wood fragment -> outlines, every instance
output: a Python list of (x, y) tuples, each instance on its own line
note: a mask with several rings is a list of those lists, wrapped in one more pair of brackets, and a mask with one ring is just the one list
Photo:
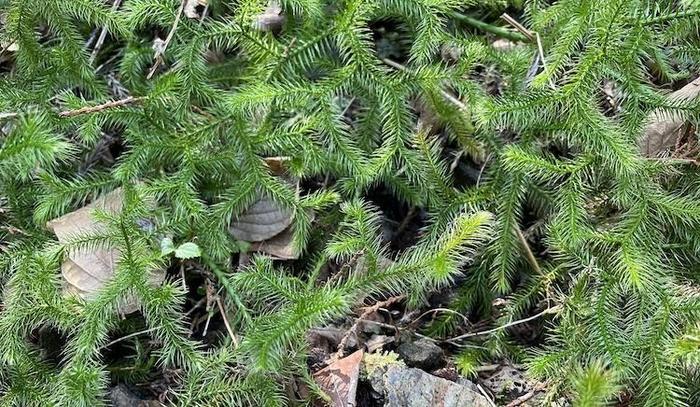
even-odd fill
[(187, 0), (182, 0), (174, 21), (168, 35), (162, 45), (158, 50), (154, 56), (155, 62), (148, 74), (146, 78), (151, 79), (157, 69), (163, 61), (163, 56), (174, 36), (177, 29), (183, 13), (185, 7), (187, 3)]
[(65, 118), (70, 117), (86, 114), (94, 113), (113, 108), (125, 106), (127, 105), (141, 102), (147, 99), (146, 97), (128, 97), (123, 99), (111, 101), (99, 105), (93, 106), (88, 106), (80, 108), (75, 110), (71, 110), (63, 111), (59, 113), (59, 117)]
[[(107, 26), (101, 28), (100, 34), (94, 47), (89, 61), (90, 64), (94, 63), (98, 53), (103, 44), (107, 34)], [(121, 0), (114, 0), (112, 7), (113, 12), (117, 10), (121, 4)]]
[(534, 391), (530, 391), (525, 394), (512, 401), (508, 404), (507, 403), (506, 407), (516, 407), (522, 405), (533, 397), (534, 397), (535, 393)]

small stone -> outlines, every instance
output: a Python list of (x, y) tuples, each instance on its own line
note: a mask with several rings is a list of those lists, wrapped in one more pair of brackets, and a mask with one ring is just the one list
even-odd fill
[(374, 390), (383, 395), (384, 407), (401, 407), (405, 406), (420, 407), (459, 407), (463, 406), (478, 407), (489, 407), (490, 405), (487, 399), (479, 393), (467, 387), (429, 374), (419, 369), (408, 368), (399, 364), (391, 364), (376, 370), (370, 375), (369, 380)]
[(111, 388), (109, 394), (111, 405), (115, 407), (155, 407), (161, 405), (155, 400), (142, 400), (133, 393), (123, 384), (120, 384)]
[(510, 366), (503, 366), (488, 378), (483, 380), (483, 384), (492, 392), (497, 400), (512, 400), (521, 396), (531, 390), (531, 385), (521, 371)]
[(454, 366), (448, 366), (441, 368), (437, 369), (431, 372), (433, 375), (456, 383), (459, 378), (459, 375), (457, 371)]
[(408, 366), (419, 368), (428, 371), (439, 368), (444, 365), (444, 353), (442, 349), (432, 342), (426, 339), (420, 339), (420, 340), (401, 344), (398, 349), (398, 353)]

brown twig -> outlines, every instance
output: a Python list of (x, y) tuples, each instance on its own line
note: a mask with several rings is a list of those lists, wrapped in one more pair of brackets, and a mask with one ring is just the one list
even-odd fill
[[(506, 13), (505, 13), (500, 17), (507, 22), (522, 34), (528, 38), (531, 42), (535, 42), (537, 46), (539, 58), (541, 62), (543, 69), (546, 69), (546, 61), (542, 44), (541, 38), (538, 32), (534, 32), (526, 28), (516, 20), (512, 17)], [(550, 77), (549, 84), (551, 88), (556, 88)]]
[(216, 302), (220, 313), (227, 331), (231, 338), (233, 343), (236, 348), (240, 345), (237, 338), (232, 329), (226, 316), (226, 314), (222, 304), (221, 298), (217, 296)]
[(399, 236), (406, 228), (411, 220), (412, 220), (416, 212), (416, 208), (412, 206), (411, 207), (402, 221), (398, 226), (395, 233), (395, 236)]
[(516, 407), (521, 405), (530, 399), (535, 395), (535, 391), (530, 391), (525, 394), (512, 401), (508, 404), (507, 403), (506, 407)]
[(516, 20), (512, 17), (506, 13), (501, 15), (501, 18), (507, 22), (517, 30), (531, 41), (535, 41), (535, 36), (532, 31), (529, 30), (522, 25)]
[(435, 314), (438, 312), (446, 312), (454, 314), (460, 316), (467, 325), (471, 324), (466, 316), (458, 312), (448, 308), (435, 308), (427, 311), (422, 314), (416, 318), (410, 323), (407, 325), (411, 326), (415, 326), (421, 319), (427, 315), (431, 314)]
[(515, 230), (522, 247), (525, 253), (527, 259), (531, 266), (537, 274), (542, 274), (542, 271), (525, 237), (519, 227), (514, 227)]
[(88, 106), (80, 108), (75, 110), (71, 110), (63, 111), (59, 113), (59, 117), (65, 118), (70, 117), (98, 112), (109, 109), (123, 106), (131, 104), (140, 102), (146, 99), (146, 97), (128, 97), (123, 99), (111, 101), (99, 105), (93, 106)]
[(375, 312), (380, 308), (385, 308), (395, 303), (404, 299), (406, 295), (400, 295), (398, 296), (391, 297), (386, 300), (378, 302), (371, 306), (362, 308), (364, 309), (361, 315), (357, 318), (355, 322), (342, 338), (338, 346), (338, 350), (335, 356), (336, 360), (343, 357), (347, 342), (352, 334), (356, 334), (359, 324), (371, 314)]
[[(107, 30), (106, 26), (102, 28), (100, 34), (94, 47), (89, 61), (91, 65), (96, 58), (97, 54), (98, 53), (106, 38)], [(116, 11), (120, 5), (122, 0), (114, 0), (112, 7), (112, 12)]]
[(170, 43), (174, 37), (175, 33), (177, 29), (183, 13), (187, 0), (181, 0), (181, 3), (176, 15), (175, 19), (169, 33), (164, 42), (161, 48), (157, 50), (154, 56), (155, 62), (148, 74), (146, 79), (151, 79), (157, 69), (163, 61), (163, 56)]

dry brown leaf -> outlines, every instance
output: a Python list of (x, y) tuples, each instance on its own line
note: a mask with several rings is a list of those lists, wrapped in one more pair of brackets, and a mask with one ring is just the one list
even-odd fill
[(229, 228), (230, 232), (236, 239), (249, 242), (260, 242), (271, 238), (283, 232), (292, 222), (292, 212), (289, 210), (280, 206), (268, 198), (261, 197), (243, 213), (234, 220)]
[(251, 251), (265, 253), (271, 256), (272, 258), (280, 260), (289, 260), (298, 259), (300, 252), (294, 248), (293, 241), (293, 232), (291, 227), (287, 227), (284, 231), (273, 237), (264, 241), (258, 242), (254, 242), (251, 246)]
[(287, 173), (286, 164), (290, 159), (289, 157), (281, 156), (275, 157), (268, 157), (264, 158), (264, 161), (267, 166), (272, 174), (278, 176), (282, 176)]
[[(263, 253), (270, 255), (273, 258), (279, 260), (293, 260), (298, 259), (300, 255), (300, 251), (294, 246), (292, 226), (289, 226), (280, 233), (264, 241), (254, 242), (251, 246), (251, 251)], [(313, 212), (309, 210), (310, 219), (313, 222), (315, 216)]]
[(356, 405), (356, 395), (360, 369), (360, 365), (365, 351), (359, 350), (345, 358), (340, 359), (323, 369), (314, 374), (314, 378), (321, 388), (331, 398), (333, 407), (347, 407)]
[[(639, 146), (641, 154), (647, 157), (656, 157), (665, 153), (674, 148), (682, 132), (683, 127), (686, 122), (683, 118), (676, 115), (669, 115), (658, 112), (651, 112), (647, 118), (648, 123), (639, 142)], [(673, 102), (686, 101), (692, 100), (700, 96), (700, 77), (687, 85), (669, 95), (668, 99)]]
[[(94, 249), (75, 250), (70, 253), (61, 266), (61, 274), (64, 279), (64, 292), (68, 294), (74, 294), (86, 300), (92, 299), (98, 292), (114, 275), (120, 252), (115, 248), (98, 248)], [(104, 233), (107, 227), (93, 218), (92, 213), (96, 208), (112, 214), (117, 214), (123, 210), (123, 192), (120, 188), (97, 199), (92, 203), (77, 210), (48, 222), (46, 227), (57, 236), (59, 243), (66, 243), (76, 236)], [(128, 298), (118, 307), (121, 314), (129, 314), (139, 309), (135, 298)], [(165, 275), (164, 271), (157, 271), (150, 276), (152, 284), (160, 284), (163, 280)]]
[(278, 1), (271, 0), (263, 12), (255, 17), (252, 24), (254, 29), (267, 32), (279, 30), (284, 22), (285, 17), (282, 13), (282, 9)]

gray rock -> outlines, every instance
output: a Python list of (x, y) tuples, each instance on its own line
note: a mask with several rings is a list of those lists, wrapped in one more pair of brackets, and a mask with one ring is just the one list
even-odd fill
[(158, 407), (162, 405), (155, 400), (142, 400), (133, 393), (123, 384), (120, 384), (110, 389), (109, 396), (112, 407)]
[(383, 396), (385, 407), (460, 407), (464, 406), (475, 407), (490, 407), (488, 400), (482, 395), (466, 386), (431, 375), (419, 369), (405, 367), (400, 364), (391, 364), (383, 368), (374, 370), (369, 378), (370, 383), (375, 391)]
[(508, 400), (512, 400), (523, 395), (532, 389), (531, 385), (528, 381), (523, 372), (511, 366), (506, 365), (502, 367), (487, 379), (483, 380), (484, 386), (490, 390), (495, 396), (496, 400), (503, 401)]
[(409, 342), (401, 344), (397, 350), (398, 353), (407, 365), (429, 371), (443, 366), (445, 362), (444, 359), (444, 353), (441, 348), (432, 342), (426, 339), (421, 339), (414, 342)]

